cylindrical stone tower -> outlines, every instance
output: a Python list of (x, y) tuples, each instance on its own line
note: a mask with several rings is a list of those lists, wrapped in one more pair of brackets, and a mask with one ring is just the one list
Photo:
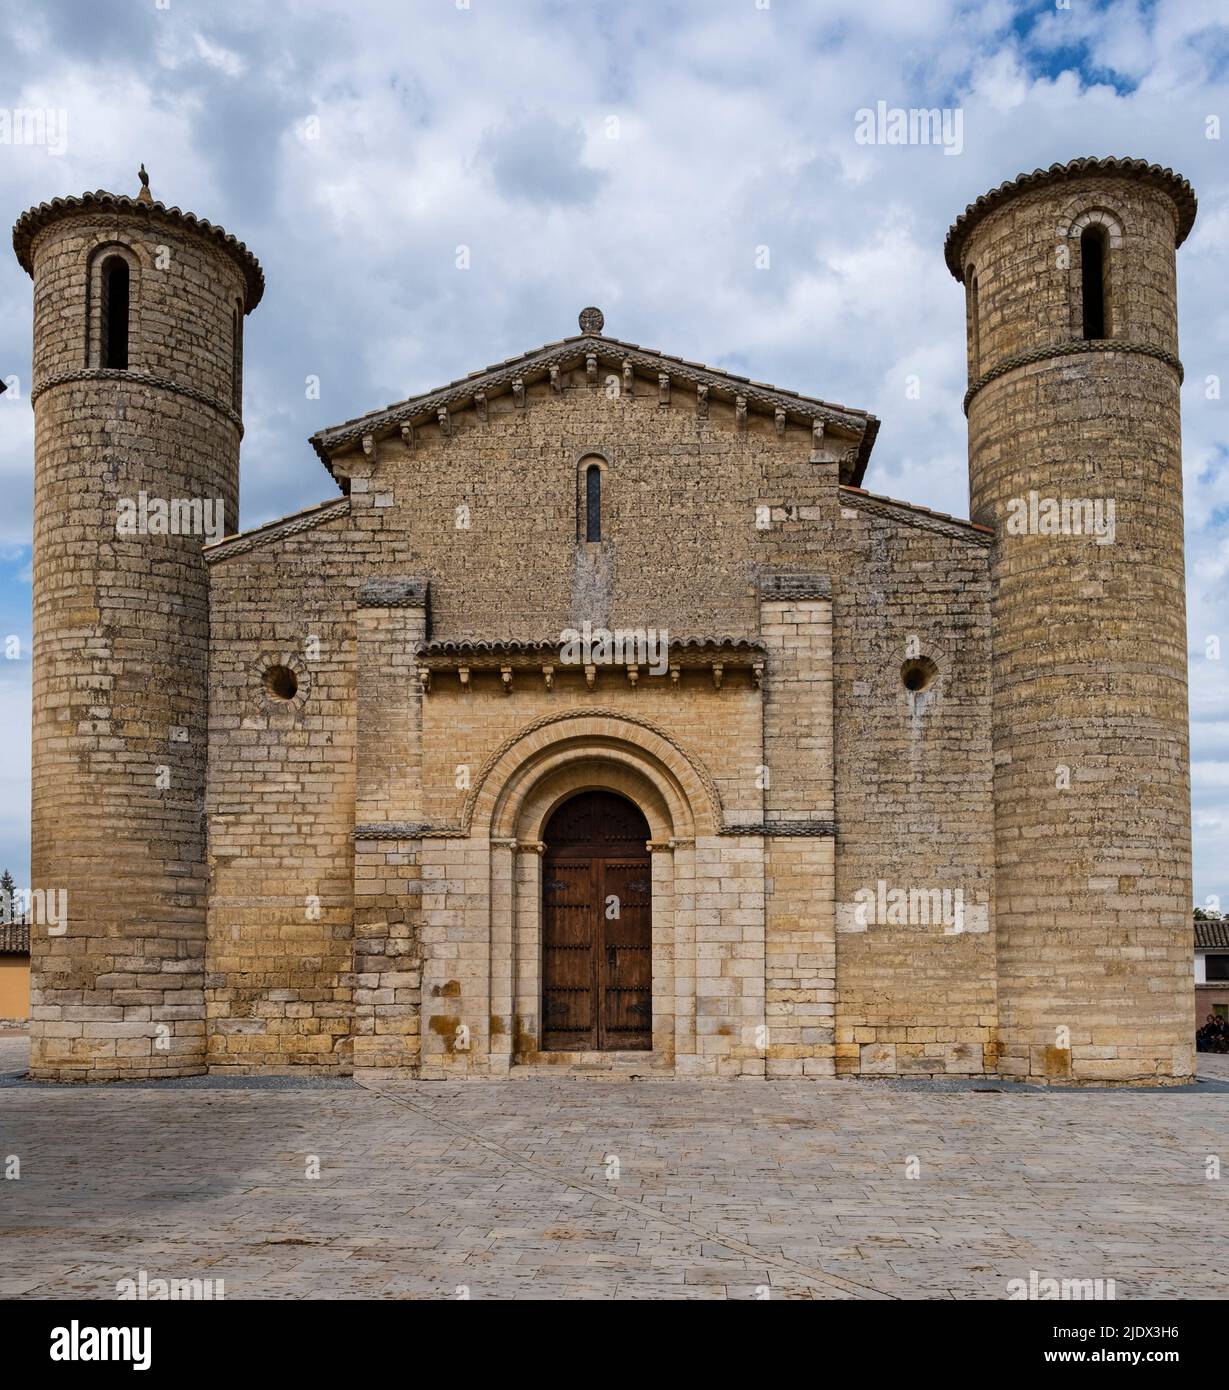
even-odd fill
[(205, 1050), (204, 969), (206, 875), (204, 816), (209, 613), (203, 543), (237, 528), (242, 322), (263, 293), (263, 272), (245, 247), (218, 227), (152, 200), (143, 172), (139, 198), (100, 192), (55, 200), (23, 213), (12, 232), (15, 255), (34, 280), (34, 349), (31, 394), (35, 415), (33, 636), (32, 967), (32, 1075), (46, 1079), (85, 1080), (192, 1074), (203, 1070)]
[(1189, 183), (1171, 171), (1134, 159), (1082, 159), (1016, 178), (971, 204), (946, 237), (947, 266), (966, 287), (969, 365), (968, 414), (971, 517), (994, 528), (992, 608), (993, 725), (1000, 1073), (1006, 1076), (1066, 1082), (1170, 1082), (1190, 1077), (1193, 1059), (1189, 761), (1175, 250), (1191, 230), (1197, 204)]

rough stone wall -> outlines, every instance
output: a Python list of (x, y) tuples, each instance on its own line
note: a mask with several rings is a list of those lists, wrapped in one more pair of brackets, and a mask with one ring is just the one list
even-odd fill
[[(38, 233), (33, 245), (35, 462), (32, 879), (35, 888), (67, 892), (68, 930), (56, 936), (36, 925), (32, 958), (32, 1075), (65, 1080), (184, 1074), (203, 1069), (206, 866), (202, 822), (206, 753), (207, 584), (200, 535), (116, 534), (119, 499), (200, 499), (221, 502), (228, 525), (237, 521), (239, 426), (231, 404), (231, 311), (245, 291), (237, 264), (215, 245), (183, 229), (95, 211), (62, 217)], [(121, 242), (132, 265), (129, 373), (90, 373), (98, 358), (87, 332), (90, 252)]]
[[(706, 418), (698, 418), (693, 397), (677, 391), (662, 405), (656, 384), (638, 379), (633, 392), (610, 397), (604, 382), (590, 386), (582, 369), (564, 375), (558, 393), (545, 384), (528, 387), (522, 407), (509, 394), (491, 399), (484, 424), (471, 409), (454, 413), (447, 436), (434, 426), (418, 429), (410, 449), (397, 437), (377, 440), (374, 459), (355, 448), (340, 461), (351, 473), (354, 526), (374, 536), (405, 537), (431, 587), (431, 630), (435, 638), (555, 639), (562, 629), (590, 620), (596, 625), (668, 628), (673, 636), (720, 632), (754, 636), (758, 620), (755, 578), (759, 569), (788, 563), (792, 542), (783, 528), (757, 529), (757, 508), (786, 500), (807, 504), (835, 494), (835, 465), (811, 466), (811, 434), (792, 422), (779, 437), (772, 418), (751, 414), (743, 431), (726, 405), (713, 401)], [(582, 542), (579, 478), (581, 460), (592, 453), (603, 456), (603, 541), (597, 549)]]
[(766, 882), (764, 966), (766, 1071), (772, 1077), (833, 1074), (835, 995), (834, 831), (833, 624), (830, 575), (801, 574), (764, 581), (761, 605), (761, 634), (768, 647), (770, 676), (764, 695), (764, 799)]
[[(838, 828), (836, 851), (836, 1066), (839, 1074), (975, 1074), (994, 1068), (995, 952), (992, 916), (993, 835), (989, 706), (988, 539), (966, 527), (937, 524), (916, 512), (843, 494), (840, 577), (834, 596), (835, 769)], [(912, 694), (901, 679), (905, 662), (928, 656), (939, 670), (930, 687)], [(945, 915), (931, 890), (963, 895), (963, 930), (955, 930), (955, 910)], [(914, 911), (893, 912), (890, 891), (916, 894)]]
[[(256, 685), (259, 664), (318, 629), (363, 690), (340, 678), (327, 710), (349, 723), (359, 751), (332, 746), (329, 759), (358, 758), (355, 788), (334, 771), (327, 830), (295, 810), (285, 843), (306, 838), (340, 882), (346, 872), (346, 796), (358, 794), (358, 821), (461, 827), (471, 790), (503, 745), (563, 712), (604, 711), (658, 728), (714, 781), (727, 826), (757, 827), (754, 835), (710, 837), (675, 853), (668, 882), (673, 915), (674, 1067), (680, 1074), (831, 1074), (837, 1055), (844, 1070), (979, 1072), (994, 1022), (993, 941), (987, 930), (990, 850), (985, 550), (968, 527), (922, 528), (905, 518), (839, 506), (834, 456), (813, 453), (808, 435), (695, 419), (694, 410), (638, 395), (613, 400), (576, 376), (564, 388), (471, 420), (348, 456), (354, 479), (349, 518), (221, 560), (213, 569), (215, 752), (210, 795), (230, 787), (238, 813), (251, 766), (266, 768), (285, 786), (288, 751), (272, 729), (247, 733), (262, 745), (261, 761), (230, 751), (235, 707)], [(353, 860), (354, 976), (346, 976), (343, 953), (291, 1000), (293, 964), (260, 945), (301, 913), (302, 891), (267, 897), (268, 856), (285, 844), (261, 841), (264, 812), (212, 821), (219, 939), (211, 954), (213, 1056), (259, 1066), (324, 1058), (296, 1039), (297, 1023), (268, 1021), (289, 1005), (339, 1004), (352, 980), (357, 1055), (369, 1066), (421, 1067), (424, 1075), (486, 1074), (505, 1055), (535, 1056), (533, 1014), (511, 1016), (492, 972), (492, 933), (505, 931), (503, 900), (530, 869), (472, 829), (468, 838), (360, 838)], [(591, 691), (579, 673), (515, 669), (508, 694), (497, 670), (475, 668), (465, 689), (454, 671), (435, 671), (426, 696), (406, 672), (404, 614), (357, 608), (359, 582), (375, 575), (429, 580), (432, 638), (545, 638), (581, 621), (760, 637), (768, 644), (763, 692), (744, 669), (728, 671), (718, 691), (707, 670), (683, 671), (680, 681), (601, 669)], [(880, 880), (965, 891), (972, 930), (960, 938), (883, 925), (860, 937), (837, 937), (835, 903)], [(606, 455), (602, 546), (578, 542), (577, 465), (594, 450)], [(899, 673), (910, 635), (941, 663), (944, 685), (910, 716)], [(252, 923), (247, 956), (226, 945), (224, 916)], [(686, 531), (707, 537), (708, 555), (689, 559)], [(313, 666), (311, 708), (325, 679)], [(685, 533), (676, 569), (674, 527)]]
[[(1046, 185), (1008, 201), (972, 229), (964, 255), (979, 271), (981, 373), (1011, 367), (978, 390), (968, 406), (972, 516), (997, 530), (993, 559), (995, 813), (1002, 1067), (1005, 1074), (1074, 1081), (1181, 1079), (1191, 1071), (1190, 822), (1178, 368), (1164, 355), (1176, 353), (1174, 211), (1168, 197), (1138, 179), (1092, 177)], [(1108, 272), (1110, 342), (1060, 356), (1052, 350), (1080, 339), (1079, 240), (1055, 235), (1089, 212), (1108, 213), (1115, 226)], [(1010, 532), (1011, 505), (1033, 493), (1040, 499), (1098, 501), (1115, 505), (1114, 536), (1106, 545), (1087, 535)], [(1013, 355), (1026, 352), (1037, 360), (1012, 367)]]
[[(209, 1061), (212, 1068), (238, 1070), (301, 1065), (320, 1070), (348, 1069), (354, 1005), (355, 867), (352, 836), (356, 799), (356, 575), (386, 558), (361, 549), (343, 519), (211, 563), (210, 748), (208, 794), (209, 860), (212, 878), (208, 956)], [(266, 671), (281, 665), (296, 672), (295, 698), (280, 700), (265, 687)]]
[[(415, 581), (378, 581), (360, 586), (356, 626), (356, 821), (359, 826), (394, 823), (413, 826), (422, 820), (422, 689), (417, 676), (416, 651), (427, 635), (425, 586)], [(411, 833), (394, 840), (356, 839), (354, 877), (354, 1066), (369, 1069), (417, 1068), (420, 1057), (421, 977), (421, 846)]]

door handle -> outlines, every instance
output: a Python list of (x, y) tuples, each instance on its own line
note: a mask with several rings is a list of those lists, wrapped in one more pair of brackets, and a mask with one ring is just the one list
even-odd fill
[(606, 946), (606, 953), (608, 965), (613, 969), (617, 963), (617, 948), (613, 945)]

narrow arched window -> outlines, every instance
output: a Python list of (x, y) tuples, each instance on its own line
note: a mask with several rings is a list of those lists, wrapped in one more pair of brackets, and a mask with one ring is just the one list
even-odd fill
[(101, 366), (126, 371), (129, 364), (130, 274), (128, 262), (121, 256), (109, 256), (103, 264), (101, 276)]
[(232, 310), (232, 404), (236, 413), (242, 413), (242, 389), (243, 343), (242, 339), (243, 317), (241, 309), (236, 305)]
[(969, 354), (969, 373), (971, 378), (978, 376), (980, 359), (978, 278), (974, 266), (969, 266), (966, 275), (968, 324), (967, 331)]
[(1105, 233), (1100, 225), (1086, 227), (1081, 236), (1082, 312), (1083, 337), (1086, 341), (1108, 337), (1106, 317), (1106, 282), (1107, 262)]
[(596, 462), (587, 468), (585, 478), (586, 514), (586, 542), (601, 542), (601, 468)]

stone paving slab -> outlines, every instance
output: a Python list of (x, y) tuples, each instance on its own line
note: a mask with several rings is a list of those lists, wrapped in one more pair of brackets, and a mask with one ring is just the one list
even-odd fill
[[(1206, 1178), (1208, 1155), (1229, 1159), (1229, 1093), (899, 1091), (859, 1082), (726, 1082), (604, 1083), (546, 1077), (531, 1084), (386, 1082), (317, 1089), (26, 1086), (0, 1091), (0, 1156), (18, 1154), (22, 1177), (0, 1185), (0, 1298), (113, 1297), (119, 1278), (224, 1278), (227, 1298), (552, 1298), (1004, 1298), (1011, 1278), (1114, 1278), (1119, 1298), (1224, 1298), (1229, 1290), (1229, 1181)], [(307, 1177), (309, 1155), (318, 1156), (320, 1178)]]

